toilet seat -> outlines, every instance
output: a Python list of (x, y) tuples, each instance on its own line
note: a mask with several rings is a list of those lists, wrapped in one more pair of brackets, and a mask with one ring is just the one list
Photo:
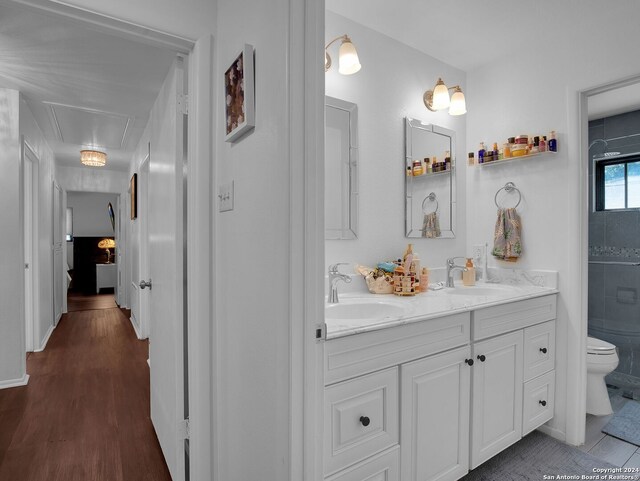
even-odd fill
[(588, 337), (587, 348), (587, 355), (609, 355), (616, 354), (616, 347), (612, 344), (602, 340), (596, 338)]

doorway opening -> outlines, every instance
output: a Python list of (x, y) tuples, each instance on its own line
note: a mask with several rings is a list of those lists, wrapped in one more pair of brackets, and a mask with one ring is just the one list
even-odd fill
[(118, 259), (122, 257), (119, 235), (120, 229), (120, 195), (115, 193), (89, 192), (67, 191), (67, 225), (71, 227), (71, 231), (66, 233), (67, 271), (70, 279), (67, 294), (68, 312), (91, 309), (100, 309), (117, 307), (117, 298), (119, 286), (119, 266)]

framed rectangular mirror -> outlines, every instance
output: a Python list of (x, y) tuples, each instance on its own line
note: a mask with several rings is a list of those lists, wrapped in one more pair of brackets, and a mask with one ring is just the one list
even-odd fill
[[(406, 238), (455, 238), (456, 210), (456, 192), (455, 131), (410, 118), (405, 118), (405, 162), (404, 167), (406, 200), (405, 204)], [(434, 157), (440, 162), (444, 162), (447, 151), (451, 159), (449, 170), (427, 172), (425, 158), (433, 162)], [(417, 162), (421, 164), (421, 168), (413, 169)]]
[(358, 226), (358, 163), (357, 104), (326, 96), (325, 101), (325, 239), (356, 239)]

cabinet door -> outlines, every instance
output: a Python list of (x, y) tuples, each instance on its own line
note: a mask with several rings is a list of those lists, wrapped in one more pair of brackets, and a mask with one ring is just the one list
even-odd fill
[(469, 346), (401, 365), (401, 480), (406, 481), (456, 480), (468, 473), (469, 453), (469, 408), (471, 367), (464, 361), (471, 358)]
[(472, 396), (471, 469), (475, 468), (521, 438), (522, 430), (523, 348), (523, 332), (521, 330), (474, 344), (473, 358), (475, 362), (473, 366)]

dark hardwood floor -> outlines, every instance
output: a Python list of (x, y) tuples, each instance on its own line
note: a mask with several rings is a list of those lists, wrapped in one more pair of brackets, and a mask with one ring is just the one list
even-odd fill
[(116, 303), (114, 294), (110, 293), (91, 295), (75, 292), (69, 292), (67, 299), (68, 308), (68, 312), (72, 312), (89, 310), (115, 308), (118, 307)]
[(65, 314), (51, 336), (45, 351), (31, 354), (27, 360), (27, 369), (30, 379), (27, 386), (0, 390), (0, 481), (162, 481), (171, 479), (150, 420), (148, 342), (137, 340), (130, 322), (118, 307), (105, 309), (76, 311)]

